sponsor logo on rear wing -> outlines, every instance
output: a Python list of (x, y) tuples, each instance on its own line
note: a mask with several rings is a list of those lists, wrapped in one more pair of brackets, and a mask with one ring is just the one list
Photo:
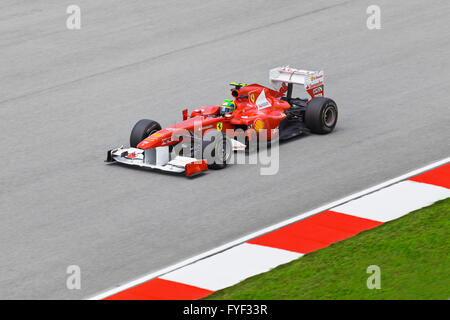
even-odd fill
[(305, 79), (305, 84), (304, 84), (306, 92), (309, 94), (311, 100), (314, 97), (323, 97), (324, 95), (324, 76), (323, 71), (320, 71)]

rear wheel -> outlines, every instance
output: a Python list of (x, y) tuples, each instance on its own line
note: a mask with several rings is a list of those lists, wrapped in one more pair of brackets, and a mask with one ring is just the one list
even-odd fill
[(155, 121), (147, 119), (142, 119), (137, 122), (133, 128), (130, 137), (130, 146), (136, 148), (139, 143), (150, 135), (160, 130), (161, 130), (161, 128), (160, 124)]
[(322, 134), (326, 134), (332, 132), (337, 122), (338, 115), (338, 111), (336, 103), (331, 99), (323, 97), (314, 97), (308, 104), (306, 109), (305, 118), (305, 123), (308, 128), (314, 133)]

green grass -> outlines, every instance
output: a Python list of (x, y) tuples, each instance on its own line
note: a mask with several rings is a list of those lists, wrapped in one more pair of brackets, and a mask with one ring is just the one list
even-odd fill
[[(450, 239), (449, 235), (450, 225), (450, 197), (430, 206), (413, 212), (399, 219), (361, 233), (356, 236), (334, 244), (329, 247), (313, 252), (287, 264), (282, 265), (270, 271), (247, 279), (234, 286), (218, 291), (206, 299), (271, 299), (275, 300), (288, 299), (450, 299)], [(378, 265), (381, 270), (381, 289), (368, 290), (366, 283), (368, 276), (366, 270), (369, 265)]]

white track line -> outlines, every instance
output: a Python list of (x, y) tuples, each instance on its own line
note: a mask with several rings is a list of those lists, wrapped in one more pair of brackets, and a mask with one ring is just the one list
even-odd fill
[(249, 240), (270, 232), (303, 219), (338, 206), (355, 199), (374, 192), (386, 187), (440, 166), (450, 162), (450, 157), (446, 158), (428, 165), (412, 171), (359, 192), (350, 195), (346, 197), (324, 205), (281, 222), (257, 231), (203, 253), (187, 259), (180, 262), (141, 277), (129, 282), (110, 289), (94, 296), (87, 298), (90, 300), (100, 300), (135, 286), (183, 267), (205, 258), (241, 244)]
[(194, 263), (166, 274), (160, 278), (214, 291), (228, 287), (254, 275), (266, 272), (279, 265), (284, 264), (301, 257), (303, 254), (280, 249), (251, 244), (247, 243), (243, 243), (206, 259), (203, 259)]
[(411, 212), (429, 205), (436, 201), (450, 197), (450, 189), (430, 184), (406, 180), (395, 184), (366, 196), (333, 208), (334, 211), (372, 220), (383, 222), (387, 222), (401, 217)]

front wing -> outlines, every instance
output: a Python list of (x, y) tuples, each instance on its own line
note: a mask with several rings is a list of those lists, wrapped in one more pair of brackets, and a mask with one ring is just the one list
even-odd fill
[(185, 173), (187, 177), (209, 169), (205, 160), (181, 156), (176, 156), (174, 159), (170, 160), (169, 150), (168, 147), (161, 147), (145, 150), (134, 148), (124, 148), (120, 148), (108, 150), (106, 162), (113, 163), (111, 162), (116, 162), (128, 165), (136, 166), (175, 173)]

